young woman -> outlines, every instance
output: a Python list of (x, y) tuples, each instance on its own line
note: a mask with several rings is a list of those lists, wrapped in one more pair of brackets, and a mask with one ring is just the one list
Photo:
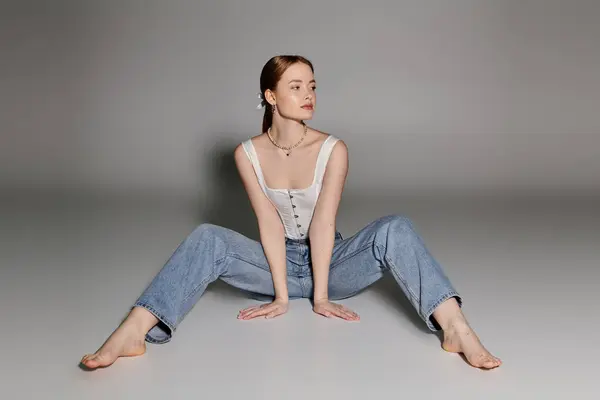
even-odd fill
[(484, 348), (462, 313), (462, 300), (436, 260), (432, 256), (410, 220), (400, 214), (378, 218), (345, 240), (336, 228), (336, 217), (348, 169), (348, 148), (338, 137), (307, 127), (304, 121), (312, 118), (316, 103), (316, 85), (313, 66), (309, 60), (300, 56), (283, 55), (271, 58), (263, 68), (260, 79), (262, 105), (265, 109), (262, 133), (239, 144), (234, 151), (235, 162), (258, 222), (260, 243), (227, 228), (206, 223), (200, 225), (189, 234), (134, 304), (128, 316), (95, 353), (83, 356), (81, 363), (90, 368), (111, 365), (118, 357), (142, 355), (146, 348), (145, 342), (165, 343), (170, 340), (177, 327), (211, 282), (220, 279), (237, 288), (267, 297), (268, 302), (239, 311), (238, 319), (271, 318), (287, 313), (289, 299), (311, 298), (314, 312), (320, 315), (353, 321), (360, 320), (355, 312), (333, 301), (353, 296), (379, 279), (388, 270), (430, 331), (444, 330), (443, 349), (463, 354), (471, 365), (486, 369), (498, 367), (502, 362)]

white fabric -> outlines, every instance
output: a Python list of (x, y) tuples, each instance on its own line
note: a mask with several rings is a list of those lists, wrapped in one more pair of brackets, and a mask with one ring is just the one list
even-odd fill
[(339, 139), (330, 134), (322, 144), (319, 152), (312, 185), (303, 189), (293, 189), (283, 188), (279, 189), (266, 187), (264, 178), (257, 153), (251, 139), (248, 139), (242, 143), (244, 149), (254, 168), (258, 181), (264, 192), (271, 202), (276, 208), (282, 221), (285, 231), (285, 236), (292, 239), (306, 239), (314, 211), (317, 200), (321, 190), (324, 173), (332, 150), (334, 146)]

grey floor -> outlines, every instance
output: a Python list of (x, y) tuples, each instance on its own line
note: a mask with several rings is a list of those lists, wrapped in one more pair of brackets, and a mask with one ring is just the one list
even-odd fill
[(212, 285), (183, 322), (172, 342), (164, 345), (149, 345), (145, 356), (118, 360), (112, 367), (89, 372), (77, 365), (83, 354), (95, 351), (121, 320), (125, 312), (182, 239), (198, 223), (208, 220), (254, 234), (251, 221), (237, 218), (249, 209), (224, 205), (221, 211), (130, 201), (125, 203), (31, 196), (24, 200), (7, 200), (0, 210), (0, 309), (2, 320), (0, 384), (7, 398), (148, 399), (286, 399), (443, 398), (447, 399), (568, 398), (598, 398), (598, 346), (600, 226), (599, 199), (461, 199), (428, 201), (393, 198), (343, 198), (337, 226), (346, 237), (379, 215), (394, 214), (408, 215), (465, 299), (464, 312), (485, 345), (505, 362), (501, 368), (488, 372), (472, 368), (459, 356), (441, 351), (439, 336), (427, 332), (389, 276), (358, 295), (343, 302), (361, 315), (360, 323), (331, 320), (313, 314), (308, 301), (294, 300), (287, 315), (271, 320), (238, 321), (235, 314), (255, 301), (218, 282)]

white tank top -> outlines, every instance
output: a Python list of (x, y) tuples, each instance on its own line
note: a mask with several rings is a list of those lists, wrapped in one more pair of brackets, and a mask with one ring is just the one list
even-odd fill
[(260, 185), (263, 191), (267, 197), (276, 208), (281, 219), (285, 230), (285, 236), (292, 239), (304, 239), (308, 238), (308, 232), (317, 200), (321, 190), (324, 173), (332, 150), (334, 146), (339, 139), (330, 134), (322, 144), (317, 159), (316, 166), (312, 184), (308, 187), (303, 189), (292, 189), (284, 188), (278, 189), (266, 187), (264, 178), (257, 153), (251, 139), (245, 140), (242, 144), (245, 151), (253, 166)]

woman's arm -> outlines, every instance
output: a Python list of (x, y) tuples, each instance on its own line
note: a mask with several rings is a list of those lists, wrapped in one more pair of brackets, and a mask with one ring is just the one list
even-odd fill
[(287, 302), (289, 298), (288, 293), (285, 236), (283, 225), (278, 213), (274, 206), (266, 196), (259, 184), (256, 174), (253, 167), (240, 143), (234, 151), (234, 157), (240, 177), (247, 193), (258, 222), (261, 243), (263, 247), (271, 272), (273, 278), (275, 298)]
[(311, 250), (311, 258), (313, 267), (314, 301), (328, 300), (328, 287), (329, 269), (335, 237), (336, 221), (337, 213), (348, 171), (348, 150), (346, 144), (340, 139), (334, 147), (328, 161), (320, 194), (315, 209), (309, 230), (309, 234)]

